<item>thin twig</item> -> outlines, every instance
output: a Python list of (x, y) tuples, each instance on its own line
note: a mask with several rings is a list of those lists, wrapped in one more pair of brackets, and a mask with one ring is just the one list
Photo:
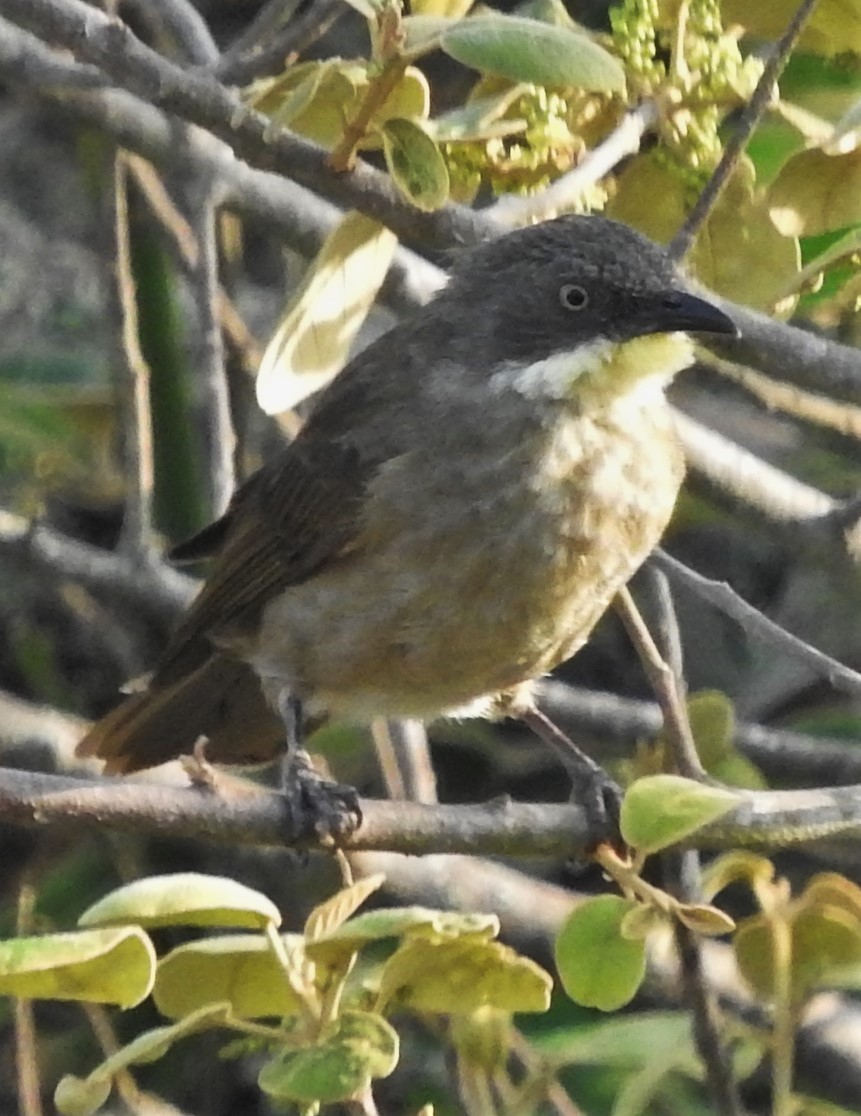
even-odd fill
[(679, 260), (685, 257), (692, 246), (698, 232), (705, 222), (724, 189), (754, 130), (772, 98), (774, 86), (781, 74), (817, 0), (802, 0), (785, 31), (772, 50), (750, 100), (743, 110), (718, 164), (687, 218), (667, 248), (673, 258)]
[(381, 769), (384, 775), (387, 791), (390, 797), (425, 803), (437, 802), (436, 778), (431, 761), (426, 730), (422, 722), (414, 720), (385, 720), (377, 717), (372, 723), (371, 730)]
[(628, 589), (624, 587), (616, 596), (614, 606), (636, 650), (663, 713), (666, 734), (672, 745), (676, 765), (680, 773), (692, 778), (702, 778), (704, 774), (695, 746), (683, 698), (679, 691), (674, 673), (662, 657)]
[(173, 40), (179, 56), (193, 64), (204, 66), (216, 64), (220, 57), (220, 51), (204, 18), (189, 0), (124, 0), (135, 8), (139, 16), (158, 23), (161, 30)]
[[(715, 993), (709, 987), (703, 960), (703, 941), (678, 919), (673, 926), (684, 999), (691, 1013), (694, 1042), (705, 1068), (710, 1098), (714, 1112), (722, 1116), (742, 1116), (743, 1111), (728, 1049), (721, 1036)], [(684, 902), (700, 902), (699, 877), (700, 873), (699, 856), (694, 850), (690, 850), (679, 854), (665, 853), (661, 857), (665, 886), (676, 898)]]
[(715, 581), (695, 572), (662, 550), (656, 550), (650, 559), (667, 573), (670, 578), (687, 587), (725, 614), (737, 620), (749, 634), (765, 640), (810, 667), (839, 690), (856, 696), (861, 695), (861, 674), (842, 664), (785, 630), (735, 593), (728, 584)]
[(120, 546), (131, 555), (145, 556), (151, 547), (154, 486), (154, 458), (150, 384), (150, 370), (140, 346), (136, 288), (132, 271), (127, 172), (123, 154), (118, 152), (114, 160), (113, 192), (116, 247), (116, 282), (122, 318), (122, 340), (125, 359), (125, 380), (124, 403), (125, 407), (124, 438), (125, 506)]
[(217, 76), (226, 84), (245, 85), (257, 78), (283, 70), (327, 32), (348, 9), (342, 0), (312, 0), (306, 11), (292, 19), (293, 12), (298, 5), (294, 0), (269, 0), (245, 30), (224, 54), (216, 70)]
[[(38, 1048), (32, 1000), (16, 998), (14, 1002), (14, 1052), (17, 1083), (17, 1096), (20, 1116), (43, 1116), (39, 1073)], [(29, 873), (25, 870), (18, 887), (16, 919), (16, 933), (20, 936), (25, 936), (33, 932), (33, 917), (36, 899), (36, 892), (29, 877)]]

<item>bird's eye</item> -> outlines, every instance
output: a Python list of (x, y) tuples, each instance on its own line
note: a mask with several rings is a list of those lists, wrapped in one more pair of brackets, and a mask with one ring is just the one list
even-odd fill
[(589, 302), (589, 296), (587, 291), (581, 286), (574, 284), (565, 284), (560, 289), (559, 294), (560, 302), (565, 309), (573, 311), (579, 311), (585, 309)]

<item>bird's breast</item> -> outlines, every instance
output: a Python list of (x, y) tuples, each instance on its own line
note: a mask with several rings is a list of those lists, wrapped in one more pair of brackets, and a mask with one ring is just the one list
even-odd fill
[(448, 453), (408, 453), (388, 463), (369, 486), (360, 533), (348, 557), (300, 585), (288, 589), (264, 614), (256, 665), (263, 675), (288, 682), (334, 712), (360, 718), (378, 715), (430, 717), (466, 705), (546, 672), (580, 647), (612, 598), (656, 545), (669, 519), (682, 477), (682, 461), (665, 404), (611, 409), (592, 417), (563, 412), (551, 422), (523, 429), (518, 440), (505, 431), (497, 452), (491, 452), (492, 431), (474, 435), (485, 444), (450, 448)]

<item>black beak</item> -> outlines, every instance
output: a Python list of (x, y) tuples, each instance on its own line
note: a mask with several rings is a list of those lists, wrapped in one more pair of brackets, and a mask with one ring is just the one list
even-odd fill
[(739, 329), (729, 316), (712, 303), (694, 294), (676, 289), (668, 292), (651, 308), (654, 323), (653, 332), (666, 332), (679, 331), (728, 334), (734, 336), (739, 336)]

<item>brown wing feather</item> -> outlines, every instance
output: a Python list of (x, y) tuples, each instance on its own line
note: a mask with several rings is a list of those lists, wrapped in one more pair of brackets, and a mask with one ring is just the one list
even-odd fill
[(327, 561), (348, 546), (356, 532), (358, 508), (367, 473), (353, 448), (335, 442), (295, 441), (240, 489), (227, 515), (229, 521), (224, 548), (204, 586), (174, 636), (153, 679), (154, 686), (167, 684), (197, 668), (212, 651), (212, 641), (253, 624), (261, 608), (282, 590), (309, 577)]

